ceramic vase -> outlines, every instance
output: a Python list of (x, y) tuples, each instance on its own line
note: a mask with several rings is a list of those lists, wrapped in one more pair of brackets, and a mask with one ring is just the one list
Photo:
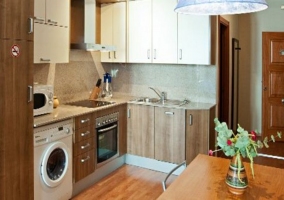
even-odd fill
[(244, 193), (248, 185), (248, 181), (246, 173), (242, 160), (242, 158), (240, 159), (241, 165), (240, 171), (240, 175), (238, 178), (238, 161), (236, 162), (237, 159), (235, 155), (231, 160), (228, 172), (227, 173), (226, 179), (226, 183), (230, 192), (237, 195), (240, 195)]

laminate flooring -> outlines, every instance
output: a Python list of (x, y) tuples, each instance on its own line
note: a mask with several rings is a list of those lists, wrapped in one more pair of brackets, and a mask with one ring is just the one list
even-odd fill
[[(162, 186), (162, 182), (165, 178), (167, 174), (135, 166), (125, 164), (121, 167), (101, 180), (100, 181), (71, 199), (74, 200), (152, 200), (157, 199), (161, 195), (163, 191)], [(167, 180), (167, 185), (171, 184), (177, 176), (173, 175)]]
[[(164, 173), (158, 172), (130, 165), (124, 165), (118, 169), (104, 178), (100, 181), (71, 199), (74, 200), (152, 200), (157, 199), (159, 195), (163, 192), (161, 183), (167, 175)], [(284, 157), (284, 142), (277, 142), (275, 143), (269, 143), (270, 147), (268, 149), (264, 148), (258, 151), (262, 153), (273, 155), (282, 156)], [(275, 159), (262, 157), (257, 157), (254, 159), (254, 163), (268, 166), (280, 168), (284, 169), (284, 160)], [(173, 175), (168, 179), (168, 186), (175, 180), (177, 176)], [(221, 158), (225, 156), (220, 155)], [(225, 157), (229, 159), (231, 158)]]

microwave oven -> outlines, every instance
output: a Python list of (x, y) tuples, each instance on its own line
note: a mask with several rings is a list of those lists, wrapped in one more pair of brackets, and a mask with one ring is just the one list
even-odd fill
[(35, 84), (34, 86), (33, 97), (34, 106), (33, 111), (33, 115), (36, 116), (44, 114), (51, 113), (53, 110), (53, 94), (54, 90), (52, 85)]

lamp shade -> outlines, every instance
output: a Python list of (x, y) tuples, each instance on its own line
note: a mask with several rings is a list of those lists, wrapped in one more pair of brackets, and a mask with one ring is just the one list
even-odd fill
[(206, 15), (216, 15), (237, 14), (248, 13), (255, 12), (263, 10), (264, 10), (269, 7), (268, 6), (265, 0), (179, 0), (177, 5), (175, 9), (176, 12), (184, 14)]

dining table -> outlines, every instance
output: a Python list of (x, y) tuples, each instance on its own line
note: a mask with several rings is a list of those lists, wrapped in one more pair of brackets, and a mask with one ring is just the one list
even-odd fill
[(284, 200), (284, 169), (266, 166), (257, 164), (253, 164), (254, 178), (252, 174), (249, 162), (244, 162), (244, 165), (248, 179), (248, 186), (242, 195), (236, 195), (229, 192), (225, 181), (231, 160), (229, 159), (201, 154), (198, 154), (195, 158), (176, 179), (166, 189), (158, 198), (158, 200), (225, 200), (229, 199), (252, 200), (256, 199), (257, 200), (267, 199), (272, 200)]

